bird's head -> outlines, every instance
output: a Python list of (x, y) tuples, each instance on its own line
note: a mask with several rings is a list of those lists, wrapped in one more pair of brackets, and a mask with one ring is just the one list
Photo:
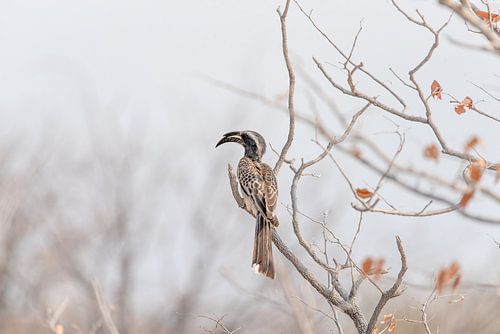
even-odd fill
[(216, 144), (216, 148), (217, 147), (224, 143), (233, 142), (240, 144), (244, 147), (245, 151), (245, 156), (255, 160), (260, 161), (266, 150), (266, 144), (264, 138), (258, 133), (254, 131), (235, 131), (224, 134), (222, 139)]

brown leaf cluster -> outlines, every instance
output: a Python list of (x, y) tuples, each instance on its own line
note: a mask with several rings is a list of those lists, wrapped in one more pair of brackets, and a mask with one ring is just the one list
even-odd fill
[(455, 112), (460, 115), (461, 114), (465, 113), (466, 109), (466, 108), (470, 109), (474, 108), (472, 98), (468, 96), (455, 106)]
[[(500, 20), (500, 15), (493, 13), (487, 13), (489, 12), (485, 11), (478, 10), (474, 13), (484, 21), (487, 22), (498, 23)], [(491, 14), (491, 22), (490, 19), (490, 14)]]
[(434, 144), (429, 144), (431, 145), (428, 145), (424, 148), (423, 153), (424, 157), (431, 159), (435, 161), (438, 161), (439, 155), (439, 151), (438, 147)]
[[(473, 186), (477, 184), (481, 179), (486, 167), (486, 162), (482, 159), (477, 161), (470, 164), (467, 168), (467, 178), (469, 183)], [(463, 195), (459, 203), (459, 207), (463, 208), (467, 206), (474, 194), (474, 187), (470, 187)]]
[(368, 257), (363, 261), (361, 270), (362, 269), (363, 273), (365, 276), (374, 275), (374, 279), (379, 280), (384, 270), (385, 259), (381, 258), (381, 259), (376, 260), (370, 257)]
[(469, 176), (471, 183), (475, 183), (479, 182), (481, 178), (486, 167), (486, 163), (485, 161), (481, 159), (469, 165), (468, 169), (469, 171)]
[(452, 290), (455, 291), (461, 282), (461, 278), (460, 267), (457, 261), (453, 261), (449, 267), (443, 267), (439, 272), (436, 281), (436, 286), (435, 288), (438, 294), (442, 293), (446, 287), (451, 285)]
[[(466, 109), (473, 109), (474, 107), (472, 98), (470, 96), (466, 96), (461, 102), (455, 101), (457, 100), (451, 102), (453, 103), (457, 103), (454, 109), (456, 113), (460, 115), (461, 114), (465, 113)], [(431, 85), (431, 96), (435, 99), (442, 99), (442, 96), (443, 90), (439, 82), (435, 80), (434, 79)]]

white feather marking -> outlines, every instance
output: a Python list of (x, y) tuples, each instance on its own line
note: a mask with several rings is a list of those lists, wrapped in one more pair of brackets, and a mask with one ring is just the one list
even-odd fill
[(255, 272), (259, 274), (260, 273), (259, 268), (260, 270), (260, 265), (256, 263), (252, 265), (252, 269), (253, 268)]

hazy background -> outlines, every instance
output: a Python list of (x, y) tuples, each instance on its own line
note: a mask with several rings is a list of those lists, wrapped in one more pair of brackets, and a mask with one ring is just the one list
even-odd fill
[[(296, 330), (293, 302), (286, 295), (299, 295), (323, 306), (276, 251), (282, 279), (274, 283), (253, 274), (250, 267), (253, 220), (237, 207), (231, 196), (226, 173), (226, 163), (236, 164), (243, 151), (234, 144), (213, 149), (221, 134), (231, 130), (250, 129), (259, 131), (275, 148), (282, 148), (289, 127), (286, 114), (217, 87), (205, 79), (209, 76), (281, 101), (289, 83), (282, 58), (279, 21), (275, 10), (283, 1), (29, 1), (0, 1), (0, 235), (3, 249), (0, 253), (0, 330), (5, 333), (47, 333), (47, 318), (62, 302), (67, 304), (60, 319), (69, 333), (103, 332), (90, 281), (98, 282), (107, 300), (114, 305), (113, 315), (122, 333), (199, 332), (214, 325), (196, 316), (202, 314), (227, 315), (227, 321), (244, 332), (267, 332), (261, 325), (267, 322), (286, 333)], [(454, 259), (461, 263), (465, 283), (495, 285), (500, 281), (500, 251), (490, 238), (500, 239), (500, 228), (472, 222), (457, 214), (416, 219), (366, 214), (354, 256), (357, 261), (369, 256), (384, 257), (390, 267), (399, 265), (393, 236), (400, 235), (406, 247), (410, 268), (406, 279), (425, 288), (410, 288), (405, 299), (388, 307), (388, 313), (411, 314), (433, 285), (433, 274)], [(411, 114), (424, 114), (419, 104), (388, 71), (389, 66), (403, 75), (420, 60), (433, 40), (427, 32), (409, 24), (388, 1), (302, 1), (301, 3), (344, 49), (348, 50), (362, 18), (363, 31), (353, 57), (408, 97)], [(445, 36), (479, 42), (456, 17), (445, 31), (442, 46), (418, 77), (425, 88), (435, 79), (456, 96), (483, 96), (468, 80), (499, 93), (499, 58), (453, 46)], [(358, 215), (350, 208), (351, 196), (347, 186), (330, 161), (325, 160), (314, 169), (322, 178), (304, 178), (299, 192), (300, 210), (318, 219), (329, 211), (329, 222), (341, 238), (352, 239)], [(428, 129), (370, 110), (355, 127), (393, 154), (398, 144), (393, 120), (407, 131), (407, 143), (399, 161), (415, 165), (445, 176), (460, 174), (464, 165), (446, 156), (437, 164), (422, 158), (422, 147), (434, 141)], [(334, 65), (341, 58), (312, 28), (296, 6), (292, 6), (288, 20), (289, 45), (294, 63), (298, 64), (331, 93), (342, 113), (349, 117), (362, 105), (329, 88), (312, 62), (311, 55)], [(435, 117), (449, 143), (459, 150), (473, 133), (484, 139), (479, 151), (494, 162), (498, 157), (499, 126), (468, 112), (458, 117), (449, 103), (441, 102)], [(310, 128), (300, 124), (289, 158), (310, 158), (319, 153)], [(450, 14), (432, 1), (400, 1), (404, 9), (420, 8), (434, 27), (440, 26)], [(402, 208), (418, 211), (427, 202), (387, 183), (381, 193)], [(336, 150), (332, 151), (358, 186), (375, 185), (378, 178)], [(285, 207), (280, 206), (280, 236), (304, 258), (294, 237)], [(298, 78), (297, 107), (305, 115), (311, 115), (310, 89)], [(288, 205), (291, 172), (285, 166), (279, 175), (280, 201)], [(484, 297), (499, 306), (495, 288), (483, 288), (466, 300), (462, 310)], [(471, 209), (493, 217), (500, 216), (492, 203), (480, 200), (471, 202)], [(341, 131), (324, 104), (318, 101), (316, 106), (332, 130)], [(320, 232), (305, 219), (302, 224), (309, 241), (320, 241)], [(486, 98), (483, 107), (498, 117), (500, 108)], [(376, 294), (367, 287), (364, 297), (368, 306)], [(332, 328), (328, 321), (318, 316), (317, 328)], [(500, 307), (493, 307), (486, 316), (497, 318)], [(269, 150), (265, 160), (272, 165), (277, 157)], [(369, 90), (374, 87), (361, 80), (360, 87)], [(330, 66), (332, 74), (341, 72)]]

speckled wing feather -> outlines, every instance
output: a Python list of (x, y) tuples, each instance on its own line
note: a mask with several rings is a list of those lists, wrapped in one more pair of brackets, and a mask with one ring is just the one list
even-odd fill
[(278, 196), (278, 190), (276, 178), (272, 168), (268, 165), (262, 162), (261, 167), (264, 182), (264, 186), (263, 192), (265, 200), (266, 211), (266, 217), (276, 226), (278, 225), (278, 221), (275, 216)]

